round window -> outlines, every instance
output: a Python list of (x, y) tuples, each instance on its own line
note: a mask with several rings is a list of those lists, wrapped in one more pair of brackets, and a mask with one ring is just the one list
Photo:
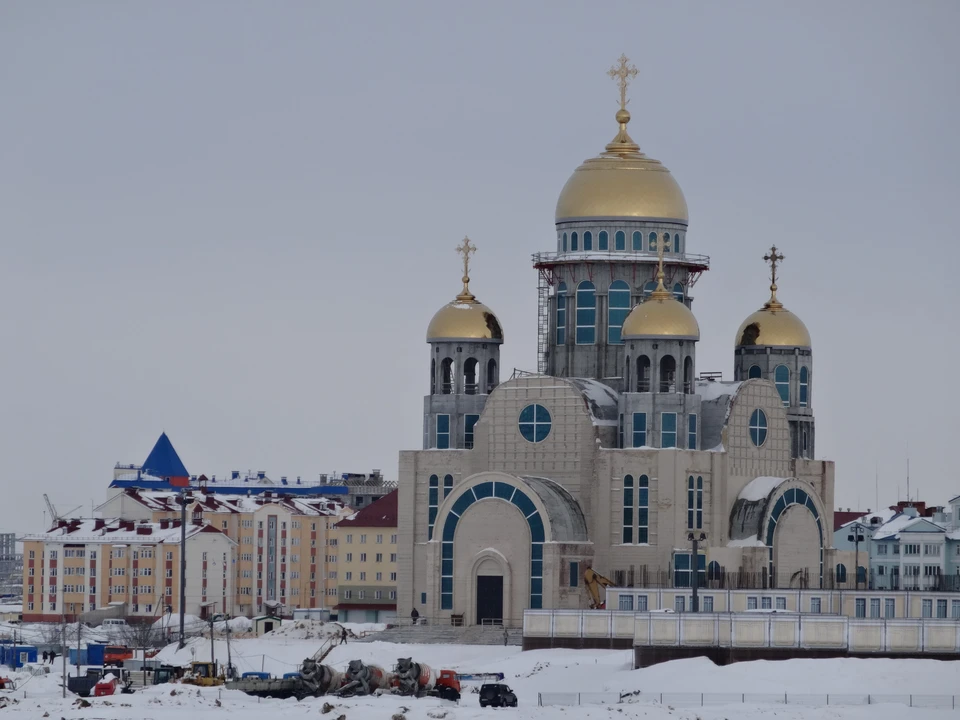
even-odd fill
[(541, 405), (537, 404), (532, 404), (523, 408), (519, 417), (519, 430), (522, 436), (529, 442), (536, 443), (543, 441), (549, 434), (551, 427), (551, 417), (549, 411)]
[(749, 430), (751, 440), (756, 447), (762, 446), (765, 441), (767, 433), (767, 419), (764, 412), (759, 409), (755, 409), (750, 417)]

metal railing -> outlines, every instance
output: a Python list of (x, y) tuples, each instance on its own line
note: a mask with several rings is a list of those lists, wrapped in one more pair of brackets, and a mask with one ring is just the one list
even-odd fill
[(790, 693), (652, 693), (636, 691), (621, 693), (611, 692), (605, 693), (589, 692), (585, 693), (561, 692), (538, 693), (538, 706), (571, 706), (605, 704), (654, 703), (672, 707), (699, 707), (738, 704), (768, 705), (773, 704), (815, 707), (834, 705), (847, 705), (900, 704), (905, 706), (957, 710), (959, 696), (943, 694), (881, 694), (847, 693), (804, 694)]

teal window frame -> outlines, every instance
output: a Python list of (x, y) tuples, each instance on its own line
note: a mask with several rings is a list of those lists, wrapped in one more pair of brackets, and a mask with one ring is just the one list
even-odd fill
[(643, 237), (641, 231), (635, 231), (632, 235), (632, 243), (633, 251), (639, 252), (643, 251)]
[(566, 232), (565, 231), (562, 235), (562, 251), (566, 253), (567, 249), (568, 237)]
[(749, 427), (749, 434), (752, 442), (757, 448), (762, 447), (765, 442), (768, 431), (768, 425), (766, 416), (763, 410), (758, 408), (753, 411), (750, 418)]
[(698, 428), (697, 429), (698, 416), (694, 413), (688, 414), (688, 441), (687, 446), (689, 450), (696, 450), (697, 446)]
[(749, 368), (748, 373), (748, 379), (758, 379), (762, 378), (762, 368), (758, 365), (754, 364)]
[(438, 414), (436, 418), (436, 449), (450, 449), (451, 433), (451, 422), (449, 414)]
[(570, 561), (569, 566), (569, 588), (575, 588), (579, 587), (579, 561)]
[(648, 236), (648, 251), (656, 253), (657, 251), (657, 232), (650, 232)]
[(624, 544), (633, 544), (633, 536), (634, 516), (633, 512), (634, 506), (634, 483), (633, 476), (629, 474), (624, 476), (623, 482), (622, 499), (622, 531), (621, 542)]
[(615, 232), (615, 241), (614, 246), (616, 251), (625, 251), (626, 247), (626, 235), (624, 231), (620, 230)]
[(789, 368), (782, 364), (777, 366), (774, 371), (774, 377), (775, 385), (782, 401), (784, 406), (790, 406), (790, 373)]
[(467, 449), (473, 449), (475, 438), (475, 426), (481, 416), (478, 414), (466, 414), (464, 420), (464, 447)]
[(630, 311), (631, 293), (629, 285), (625, 281), (617, 280), (610, 284), (608, 291), (608, 344), (622, 344), (622, 326)]
[(567, 305), (567, 285), (562, 281), (557, 287), (556, 300), (556, 345), (561, 346), (565, 344)]
[(609, 251), (609, 235), (607, 231), (603, 230), (598, 232), (598, 251)]
[(647, 475), (640, 475), (637, 479), (637, 544), (648, 544), (649, 540), (649, 479)]
[(673, 287), (673, 296), (677, 301), (682, 303), (684, 300), (684, 291), (682, 283), (676, 282)]
[(582, 245), (583, 251), (593, 251), (593, 237), (591, 231), (584, 231), (582, 238)]
[(594, 284), (589, 281), (582, 281), (577, 285), (576, 296), (576, 332), (575, 339), (577, 345), (594, 345), (596, 341), (596, 329), (597, 313), (596, 290)]
[(804, 366), (800, 368), (799, 377), (799, 407), (805, 407), (808, 405), (809, 375), (808, 367)]
[(549, 436), (552, 426), (552, 418), (550, 413), (544, 406), (537, 403), (532, 403), (524, 407), (519, 414), (518, 423), (518, 428), (521, 435), (527, 441), (535, 444), (543, 441)]
[(660, 447), (663, 449), (677, 447), (677, 413), (662, 412), (661, 415), (661, 442)]
[[(692, 552), (674, 552), (674, 588), (681, 588), (691, 587), (692, 581), (691, 563)], [(698, 568), (698, 587), (706, 587), (706, 556), (705, 552), (698, 552), (697, 564)]]
[(443, 498), (445, 499), (449, 495), (453, 488), (453, 476), (450, 474), (446, 474), (443, 479)]
[(646, 412), (634, 412), (632, 421), (633, 447), (635, 448), (644, 447), (646, 444)]
[(429, 476), (428, 485), (428, 540), (432, 539), (439, 501), (439, 478), (436, 474)]

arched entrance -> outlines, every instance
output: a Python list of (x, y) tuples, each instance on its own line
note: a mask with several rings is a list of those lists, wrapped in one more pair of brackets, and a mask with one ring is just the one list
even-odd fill
[(481, 553), (474, 565), (473, 575), (474, 583), (474, 615), (476, 624), (480, 625), (489, 624), (502, 624), (504, 617), (509, 617), (509, 613), (505, 611), (506, 585), (509, 579), (509, 569), (504, 567), (505, 559), (489, 551)]

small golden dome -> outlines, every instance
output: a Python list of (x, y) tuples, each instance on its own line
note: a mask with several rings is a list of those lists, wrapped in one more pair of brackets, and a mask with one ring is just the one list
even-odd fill
[(748, 346), (811, 347), (811, 338), (805, 324), (795, 315), (783, 307), (777, 297), (777, 265), (785, 259), (774, 245), (763, 259), (771, 265), (771, 273), (770, 298), (761, 309), (753, 313), (742, 323), (737, 332), (735, 343), (737, 347)]
[(700, 336), (698, 323), (693, 313), (686, 305), (672, 297), (664, 288), (662, 292), (655, 291), (643, 302), (633, 308), (622, 326), (622, 335), (625, 339), (672, 338), (698, 341)]
[(772, 305), (769, 301), (762, 309), (750, 315), (741, 325), (737, 332), (736, 339), (736, 346), (812, 347), (810, 335), (804, 323), (794, 314), (777, 302)]
[(450, 340), (484, 340), (499, 343), (503, 343), (503, 334), (499, 321), (493, 311), (470, 295), (468, 299), (461, 294), (454, 301), (442, 307), (432, 318), (427, 331), (427, 342)]
[(626, 133), (626, 126), (630, 119), (630, 113), (623, 108), (616, 113), (620, 131), (599, 157), (589, 159), (576, 169), (561, 191), (556, 207), (555, 222), (583, 218), (615, 217), (660, 219), (688, 224), (687, 204), (680, 187), (667, 168), (659, 161), (646, 156)]

